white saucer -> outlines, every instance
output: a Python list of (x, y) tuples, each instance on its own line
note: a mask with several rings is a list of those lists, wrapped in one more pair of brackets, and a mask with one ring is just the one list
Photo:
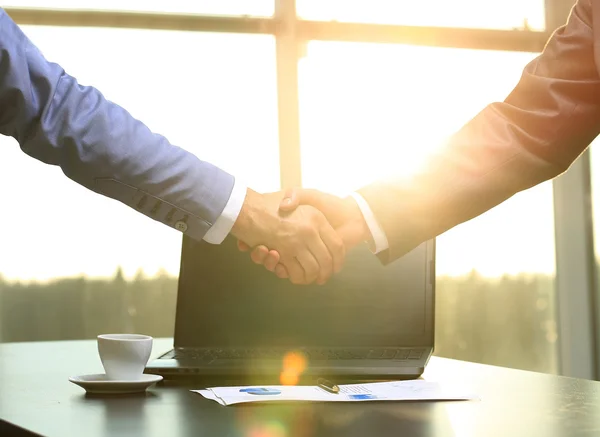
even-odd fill
[(92, 374), (90, 375), (85, 375), (69, 377), (69, 381), (84, 388), (88, 394), (127, 394), (144, 392), (149, 387), (163, 379), (162, 375), (144, 374), (137, 380), (108, 380), (105, 374)]

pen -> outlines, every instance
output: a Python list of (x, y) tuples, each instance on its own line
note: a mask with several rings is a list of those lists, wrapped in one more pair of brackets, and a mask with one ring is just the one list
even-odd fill
[(321, 378), (319, 378), (317, 382), (319, 387), (329, 392), (334, 394), (338, 394), (339, 392), (339, 387), (331, 382), (325, 379)]

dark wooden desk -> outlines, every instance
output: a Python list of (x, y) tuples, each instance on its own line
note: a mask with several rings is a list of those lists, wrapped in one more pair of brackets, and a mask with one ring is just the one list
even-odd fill
[[(6, 344), (0, 345), (0, 435), (87, 436), (142, 436), (146, 437), (207, 436), (213, 437), (236, 436), (244, 437), (341, 436), (418, 436), (552, 437), (587, 436), (600, 435), (600, 383), (433, 358), (424, 378), (467, 388), (481, 396), (481, 401), (384, 403), (256, 405), (224, 407), (188, 391), (191, 387), (167, 384), (153, 387), (147, 394), (121, 397), (88, 397), (84, 391), (67, 380), (70, 375), (103, 372), (94, 341)], [(171, 343), (167, 340), (156, 340), (154, 354), (168, 349)]]

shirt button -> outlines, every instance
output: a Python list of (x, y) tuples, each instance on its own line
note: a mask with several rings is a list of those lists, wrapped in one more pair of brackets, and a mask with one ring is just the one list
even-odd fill
[(175, 225), (175, 229), (176, 229), (182, 232), (186, 232), (188, 228), (188, 226), (185, 222), (181, 221), (178, 221)]

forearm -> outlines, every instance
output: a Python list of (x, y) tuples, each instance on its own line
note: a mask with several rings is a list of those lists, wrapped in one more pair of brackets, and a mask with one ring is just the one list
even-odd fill
[[(461, 146), (466, 148), (465, 143), (453, 143), (431, 161), (427, 169), (413, 177), (402, 180), (380, 181), (358, 190), (368, 203), (381, 226), (389, 243), (389, 249), (378, 253), (383, 262), (390, 262), (406, 254), (424, 242), (438, 236), (457, 225), (476, 217), (511, 197), (516, 193), (552, 178), (567, 168), (546, 162), (530, 154), (513, 153), (506, 149), (503, 156), (494, 156), (493, 160), (498, 162), (496, 166), (490, 165), (485, 157), (475, 158), (477, 149), (482, 147), (482, 143), (471, 143), (471, 152), (461, 152), (462, 159), (458, 159), (453, 151)], [(469, 127), (474, 129), (477, 121), (473, 120)]]
[(519, 83), (505, 101), (489, 105), (450, 139), (441, 152), (432, 158), (424, 171), (404, 180), (387, 180), (378, 182), (359, 190), (373, 210), (388, 238), (390, 249), (381, 257), (388, 262), (403, 255), (423, 242), (481, 214), (521, 191), (554, 177), (565, 171), (599, 133), (600, 119), (597, 97), (600, 93), (600, 82), (594, 60), (594, 40), (589, 0), (578, 2), (566, 26), (555, 33), (540, 56), (526, 67)]
[(0, 133), (16, 138), (24, 152), (46, 163), (59, 166), (68, 177), (94, 191), (118, 200), (156, 220), (186, 232), (192, 237), (201, 239), (218, 218), (226, 205), (234, 183), (234, 178), (218, 168), (171, 144), (162, 136), (155, 134), (121, 107), (107, 100), (95, 88), (82, 86), (58, 65), (48, 62), (8, 16), (0, 9)]

